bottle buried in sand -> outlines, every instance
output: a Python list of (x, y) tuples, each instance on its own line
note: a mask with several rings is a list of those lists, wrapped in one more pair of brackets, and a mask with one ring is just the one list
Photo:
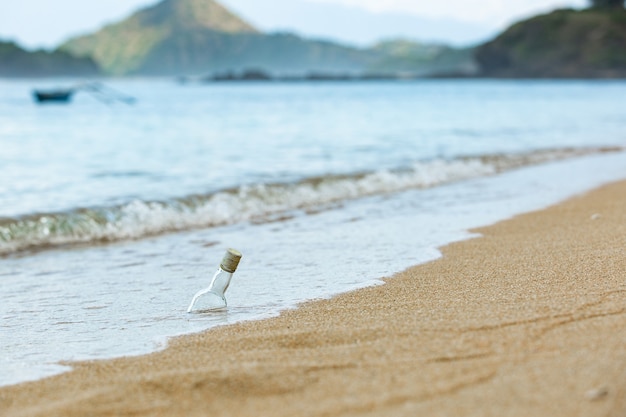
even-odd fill
[(222, 310), (227, 307), (227, 302), (224, 294), (228, 288), (233, 274), (237, 267), (242, 256), (240, 252), (234, 249), (228, 249), (222, 260), (218, 269), (215, 273), (208, 288), (201, 290), (195, 294), (187, 310), (188, 313), (200, 313), (209, 311)]

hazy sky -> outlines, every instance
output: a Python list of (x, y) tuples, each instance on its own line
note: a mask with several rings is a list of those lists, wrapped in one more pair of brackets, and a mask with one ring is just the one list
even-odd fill
[[(437, 40), (457, 44), (468, 44), (480, 41), (493, 35), (515, 20), (559, 7), (580, 7), (588, 4), (586, 0), (421, 0), (222, 0), (221, 3), (235, 11), (260, 29), (269, 31), (284, 30), (294, 31), (306, 36), (332, 38), (346, 42), (365, 45), (381, 38), (406, 37), (421, 40)], [(138, 8), (154, 4), (159, 0), (0, 0), (0, 39), (11, 39), (29, 48), (54, 46), (71, 36), (92, 31), (107, 23), (119, 20)]]

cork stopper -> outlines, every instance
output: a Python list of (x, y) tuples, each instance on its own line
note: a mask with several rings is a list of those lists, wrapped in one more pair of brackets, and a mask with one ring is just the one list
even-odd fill
[(232, 248), (227, 250), (221, 262), (220, 267), (225, 271), (233, 274), (236, 270), (242, 256), (240, 252)]

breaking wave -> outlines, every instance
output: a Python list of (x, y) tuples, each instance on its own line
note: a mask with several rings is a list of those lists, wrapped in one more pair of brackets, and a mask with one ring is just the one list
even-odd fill
[(303, 213), (320, 210), (347, 201), (369, 196), (382, 195), (412, 189), (433, 187), (457, 181), (490, 175), (520, 167), (584, 155), (622, 150), (617, 148), (568, 148), (564, 149), (536, 151), (532, 153), (467, 157), (450, 160), (434, 160), (418, 162), (407, 168), (395, 170), (384, 170), (346, 175), (332, 175), (309, 178), (293, 183), (280, 183), (247, 185), (202, 195), (195, 195), (163, 201), (131, 201), (126, 204), (107, 207), (81, 208), (64, 212), (36, 214), (12, 218), (0, 218), (0, 255), (4, 255), (65, 245), (98, 243), (140, 238), (170, 232), (248, 222), (269, 222), (298, 212)]

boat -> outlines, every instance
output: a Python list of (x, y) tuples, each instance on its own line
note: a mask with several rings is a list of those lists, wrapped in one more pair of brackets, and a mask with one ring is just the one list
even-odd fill
[(65, 103), (70, 101), (74, 92), (74, 89), (60, 89), (56, 90), (34, 90), (33, 93), (35, 100), (40, 103), (47, 102)]
[(44, 89), (35, 89), (32, 91), (34, 100), (38, 103), (66, 103), (70, 102), (74, 94), (80, 91), (85, 91), (89, 93), (98, 100), (106, 104), (111, 104), (115, 102), (122, 102), (130, 105), (135, 102), (135, 98), (122, 93), (114, 89), (97, 82), (79, 84), (68, 88)]

